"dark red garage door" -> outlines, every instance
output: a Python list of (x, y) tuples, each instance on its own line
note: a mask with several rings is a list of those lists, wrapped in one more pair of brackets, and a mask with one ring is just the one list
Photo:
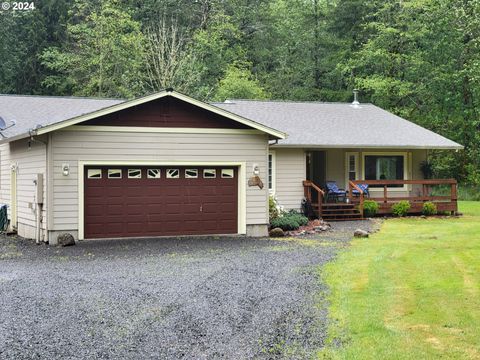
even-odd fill
[(189, 166), (185, 167), (171, 166), (166, 167), (144, 166), (85, 166), (84, 238), (103, 238), (184, 235), (217, 234), (237, 233), (238, 203), (237, 184), (238, 170), (232, 167), (201, 167)]

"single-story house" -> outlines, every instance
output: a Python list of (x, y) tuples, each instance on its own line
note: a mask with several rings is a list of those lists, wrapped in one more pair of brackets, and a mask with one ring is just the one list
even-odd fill
[(326, 182), (333, 181), (340, 187), (354, 189), (358, 181), (371, 181), (370, 197), (385, 196), (388, 187), (391, 196), (420, 197), (422, 184), (410, 183), (416, 179), (423, 179), (420, 167), (430, 149), (462, 149), (461, 145), (370, 104), (273, 101), (231, 100), (220, 103), (205, 103), (169, 89), (133, 100), (6, 95), (0, 97), (0, 202), (7, 204), (11, 228), (22, 236), (56, 244), (59, 233), (70, 232), (76, 239), (221, 234), (267, 235), (268, 220), (268, 197), (271, 192), (285, 209), (300, 209), (303, 198), (325, 202), (323, 190)]

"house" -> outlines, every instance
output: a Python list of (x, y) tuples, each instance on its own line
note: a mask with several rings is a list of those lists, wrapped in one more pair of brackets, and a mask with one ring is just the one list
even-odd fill
[(268, 195), (272, 192), (286, 209), (299, 209), (303, 198), (318, 202), (317, 211), (326, 217), (330, 206), (354, 206), (350, 204), (323, 204), (325, 195), (321, 188), (328, 179), (343, 187), (355, 188), (359, 181), (381, 181), (371, 186), (372, 197), (385, 195), (387, 188), (395, 196), (414, 196), (418, 186), (407, 182), (422, 178), (419, 167), (430, 149), (462, 149), (461, 145), (369, 104), (348, 104), (235, 100), (208, 104), (169, 89), (161, 92), (129, 101), (110, 99), (0, 95), (0, 114), (5, 124), (0, 130), (0, 202), (7, 204), (11, 227), (22, 236), (56, 244), (59, 233), (70, 232), (76, 239), (220, 234), (266, 235), (268, 223)]

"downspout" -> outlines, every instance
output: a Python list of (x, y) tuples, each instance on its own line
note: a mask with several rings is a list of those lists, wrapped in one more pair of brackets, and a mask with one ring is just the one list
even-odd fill
[[(44, 174), (39, 173), (34, 181), (36, 187), (35, 202), (35, 220), (36, 224), (35, 233), (35, 238), (36, 244), (40, 244), (42, 240), (42, 225), (41, 227), (42, 222), (43, 204), (44, 198), (43, 194), (44, 180)], [(47, 142), (42, 141), (35, 138), (36, 130), (30, 130), (30, 138), (28, 142), (28, 148), (30, 149), (32, 142), (37, 142), (43, 144), (45, 147), (45, 166), (47, 169)]]

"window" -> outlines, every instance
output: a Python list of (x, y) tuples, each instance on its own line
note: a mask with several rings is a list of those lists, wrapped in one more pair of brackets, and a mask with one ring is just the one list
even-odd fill
[[(364, 158), (364, 172), (366, 180), (403, 180), (405, 177), (405, 155), (385, 155), (366, 155)], [(403, 187), (403, 185), (389, 185), (389, 187)], [(371, 185), (371, 187), (384, 187), (381, 185)]]
[(101, 179), (102, 177), (102, 170), (100, 169), (88, 169), (87, 174), (88, 179)]
[(166, 176), (168, 178), (179, 178), (179, 169), (167, 169)]
[(344, 185), (348, 188), (349, 181), (357, 180), (360, 179), (359, 174), (358, 157), (358, 153), (356, 152), (347, 152), (346, 155), (345, 165), (346, 167), (346, 185)]
[(108, 178), (111, 179), (121, 179), (122, 177), (122, 170), (120, 169), (108, 169)]
[(142, 177), (141, 169), (128, 169), (128, 178), (134, 178), (138, 179)]
[(160, 169), (148, 169), (147, 172), (147, 178), (153, 179), (157, 179), (161, 177), (161, 173)]
[(233, 178), (234, 176), (234, 170), (232, 169), (222, 169), (221, 172), (221, 177), (224, 178)]
[(203, 172), (203, 177), (206, 178), (216, 178), (216, 170), (214, 169), (204, 169)]
[(275, 152), (271, 151), (268, 155), (268, 188), (270, 193), (273, 193), (275, 190)]
[(198, 169), (185, 169), (185, 178), (198, 178)]

